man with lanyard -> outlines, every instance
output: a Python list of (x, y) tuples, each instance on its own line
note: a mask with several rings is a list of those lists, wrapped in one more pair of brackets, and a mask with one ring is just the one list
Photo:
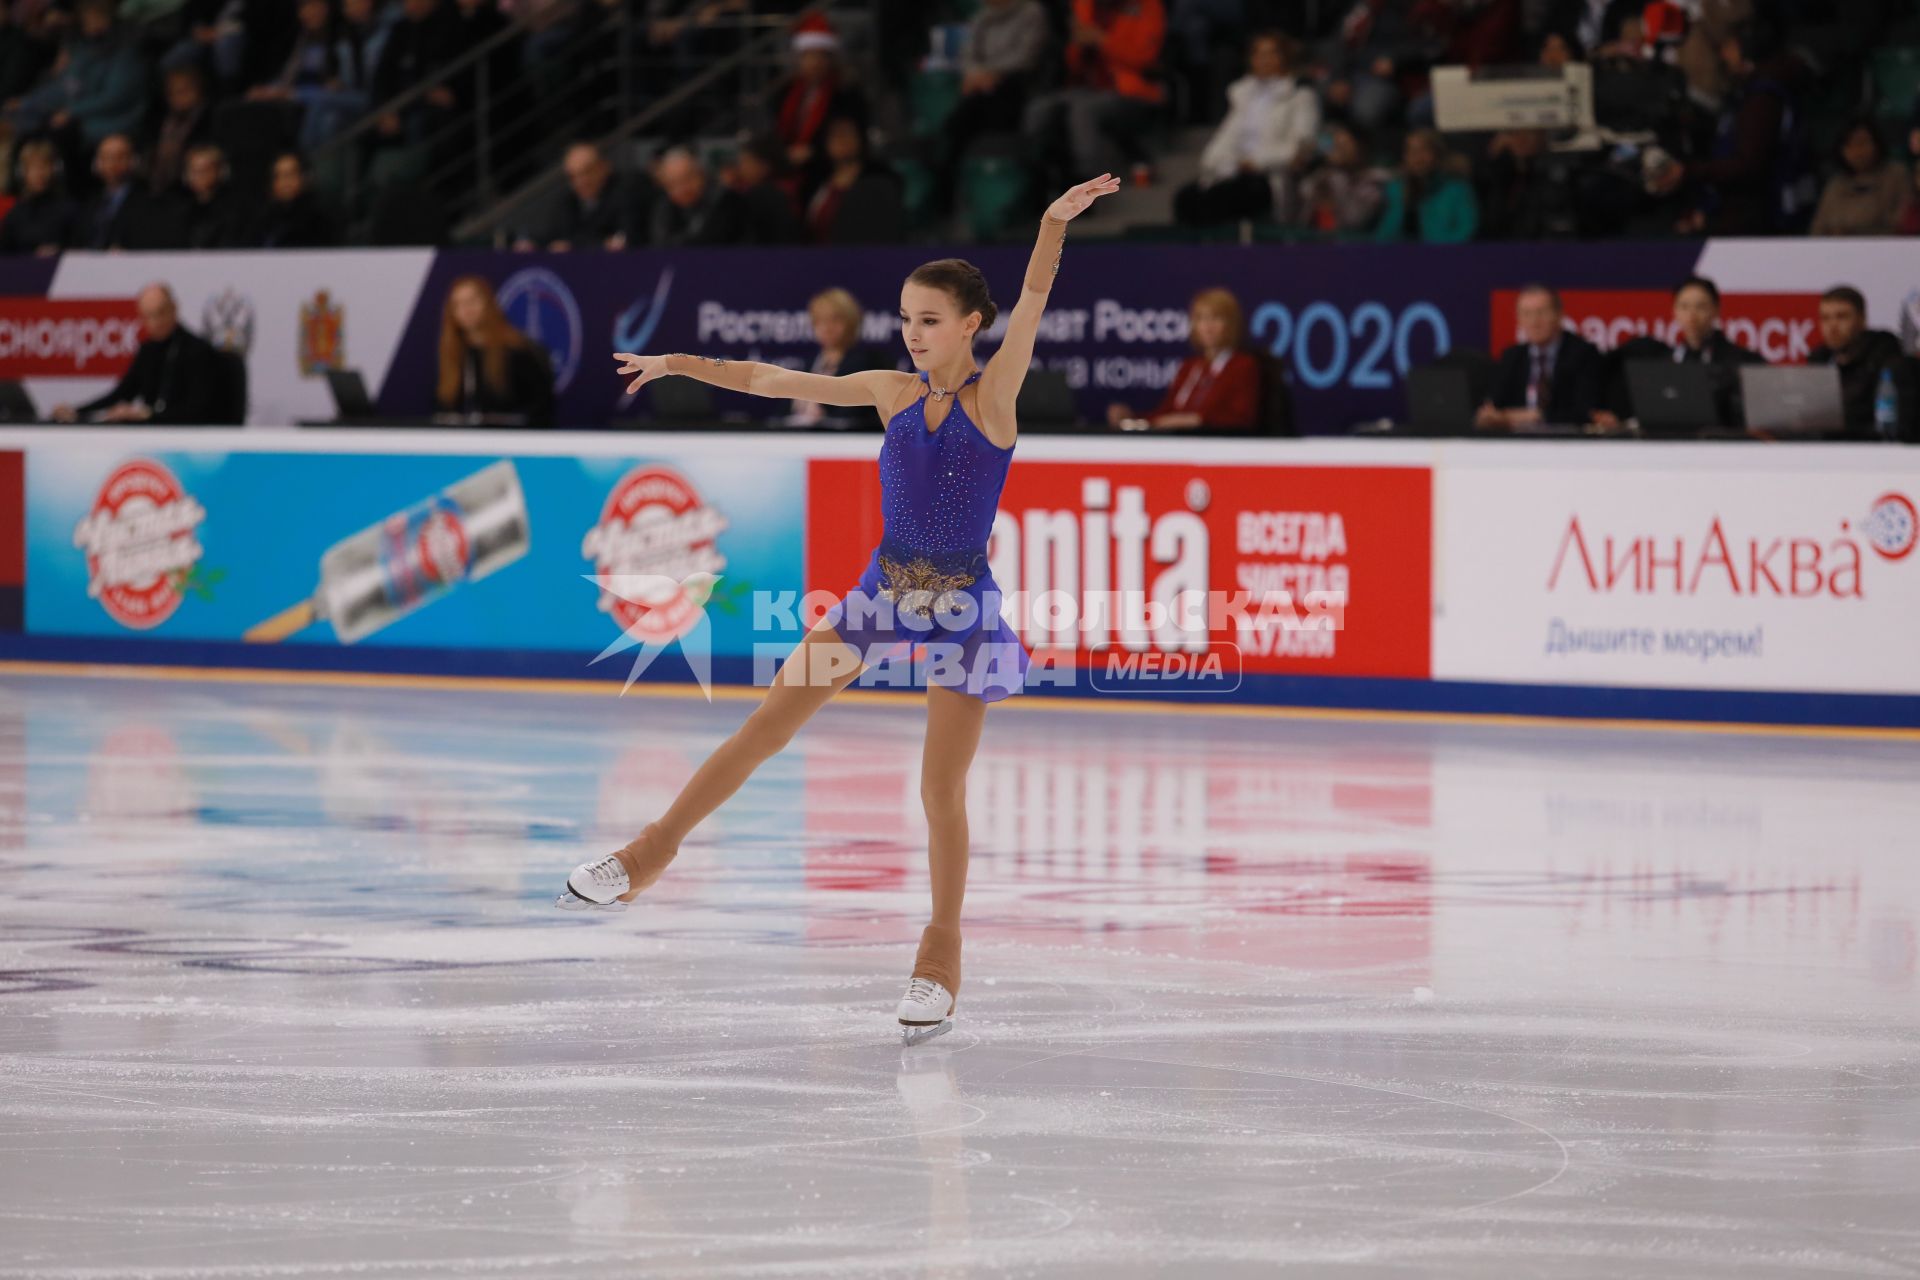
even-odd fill
[(179, 324), (175, 298), (167, 285), (154, 283), (141, 291), (137, 304), (146, 336), (126, 373), (107, 394), (79, 406), (61, 404), (51, 411), (56, 422), (74, 422), (84, 415), (98, 415), (88, 420), (110, 423), (210, 424), (234, 418), (221, 357), (213, 346)]

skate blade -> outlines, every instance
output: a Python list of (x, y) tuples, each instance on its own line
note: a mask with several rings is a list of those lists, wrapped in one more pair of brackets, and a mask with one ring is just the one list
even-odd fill
[(927, 1025), (901, 1024), (903, 1046), (911, 1046), (920, 1044), (951, 1031), (955, 1025), (951, 1018), (937, 1024)]
[(555, 898), (554, 906), (565, 910), (576, 911), (598, 910), (603, 911), (625, 911), (631, 904), (617, 900), (603, 904), (594, 902), (577, 893), (568, 885), (564, 893)]

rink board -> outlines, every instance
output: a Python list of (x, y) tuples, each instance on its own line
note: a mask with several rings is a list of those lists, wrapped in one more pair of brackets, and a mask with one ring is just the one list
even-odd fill
[[(1899, 726), (1920, 725), (1920, 666), (1910, 659), (1920, 595), (1914, 502), (1920, 498), (1920, 453), (1867, 446), (1530, 442), (1098, 440), (1026, 438), (997, 513), (990, 558), (1008, 608), (1038, 660), (1031, 695), (1370, 709)], [(0, 432), (0, 658), (687, 683), (704, 669), (718, 685), (761, 683), (822, 609), (854, 583), (879, 532), (878, 436), (123, 430)], [(871, 688), (914, 682), (904, 661), (862, 677)], [(1212, 600), (1217, 613), (1198, 627), (1179, 625), (1181, 606)], [(1062, 623), (1049, 598), (1099, 622)]]

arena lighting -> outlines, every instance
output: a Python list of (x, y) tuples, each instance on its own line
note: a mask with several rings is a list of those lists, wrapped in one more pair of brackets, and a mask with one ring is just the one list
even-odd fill
[(1444, 132), (1493, 131), (1512, 129), (1574, 130), (1586, 135), (1596, 130), (1592, 67), (1586, 64), (1571, 63), (1557, 70), (1540, 66), (1494, 67), (1475, 70), (1462, 66), (1443, 66), (1432, 69), (1431, 84), (1437, 125)]

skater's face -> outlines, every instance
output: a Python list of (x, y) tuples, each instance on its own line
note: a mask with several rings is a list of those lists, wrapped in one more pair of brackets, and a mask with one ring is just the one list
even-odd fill
[(916, 369), (932, 369), (949, 365), (967, 350), (981, 318), (977, 311), (962, 318), (954, 298), (942, 289), (909, 283), (903, 286), (900, 306), (903, 338)]
[(1864, 317), (1850, 302), (1839, 300), (1823, 300), (1819, 307), (1819, 324), (1823, 343), (1832, 351), (1839, 351), (1852, 344), (1864, 327)]
[(1710, 294), (1698, 285), (1688, 285), (1675, 295), (1673, 310), (1676, 326), (1689, 347), (1699, 348), (1708, 340), (1717, 317), (1717, 308)]
[(150, 286), (141, 293), (138, 299), (137, 306), (147, 336), (154, 341), (164, 341), (172, 335), (177, 323), (177, 316), (173, 301), (166, 291), (157, 287)]

